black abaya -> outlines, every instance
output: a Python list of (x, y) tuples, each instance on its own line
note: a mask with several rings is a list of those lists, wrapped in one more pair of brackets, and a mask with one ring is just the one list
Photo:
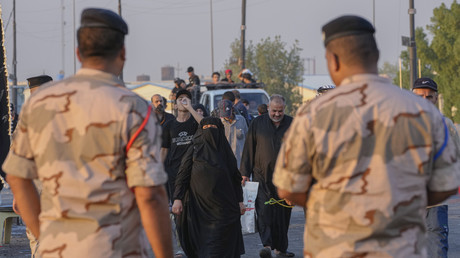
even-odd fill
[(278, 204), (270, 205), (264, 203), (268, 201), (272, 198), (279, 200), (277, 190), (272, 181), (274, 168), (279, 151), (282, 143), (282, 139), (289, 127), (292, 121), (292, 117), (285, 115), (277, 128), (273, 123), (267, 113), (254, 119), (249, 127), (248, 134), (244, 146), (240, 169), (243, 176), (252, 177), (252, 181), (259, 182), (258, 194), (256, 200), (257, 225), (262, 244), (282, 252), (286, 252), (288, 247), (288, 231), (291, 213), (291, 208), (284, 207)]
[[(225, 137), (221, 120), (214, 118), (204, 118), (195, 136), (193, 146), (188, 150), (183, 158), (176, 181), (176, 187), (174, 198), (182, 200), (183, 206), (183, 212), (178, 218), (178, 232), (182, 247), (188, 257), (238, 257), (245, 252), (241, 230), (239, 202), (243, 201), (241, 182), (241, 176), (237, 168), (233, 153)], [(205, 124), (215, 124), (218, 128), (201, 129)]]

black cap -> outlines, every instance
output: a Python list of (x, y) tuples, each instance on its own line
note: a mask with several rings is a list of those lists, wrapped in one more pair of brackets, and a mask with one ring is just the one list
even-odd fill
[(363, 18), (358, 16), (354, 16), (350, 15), (351, 16), (342, 16), (331, 21), (323, 26), (322, 29), (324, 45), (326, 46), (331, 40), (347, 36), (365, 34), (372, 34), (376, 32), (373, 26), (370, 22)]
[(39, 76), (27, 78), (28, 84), (29, 89), (30, 89), (41, 86), (43, 84), (53, 80), (50, 76), (46, 75), (41, 75)]
[(429, 78), (418, 78), (414, 83), (412, 90), (413, 89), (424, 88), (433, 90), (433, 91), (437, 92), (438, 90), (436, 82)]
[(114, 12), (110, 10), (97, 8), (88, 8), (82, 11), (81, 18), (81, 24), (80, 28), (86, 28), (90, 27), (97, 28), (106, 28), (118, 31), (124, 35), (128, 34), (128, 27), (126, 23), (119, 15)]
[(191, 66), (187, 68), (187, 72), (194, 72), (194, 68)]
[(189, 99), (192, 99), (192, 95), (191, 94), (188, 90), (184, 89), (179, 90), (176, 94), (176, 99), (179, 98), (180, 95), (184, 95), (184, 94), (188, 96)]

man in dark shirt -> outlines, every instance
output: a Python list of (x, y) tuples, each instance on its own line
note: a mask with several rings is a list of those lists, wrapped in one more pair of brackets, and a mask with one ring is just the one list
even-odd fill
[[(274, 249), (276, 254), (287, 257), (291, 257), (295, 255), (287, 251), (288, 243), (288, 239), (287, 235), (290, 221), (291, 209), (285, 201), (280, 201), (276, 188), (272, 182), (272, 178), (275, 164), (281, 145), (283, 136), (288, 129), (292, 121), (292, 117), (284, 115), (285, 105), (285, 100), (283, 96), (275, 94), (270, 97), (269, 109), (269, 113), (258, 117), (254, 119), (249, 127), (248, 134), (245, 142), (240, 169), (243, 179), (242, 184), (249, 180), (252, 175), (252, 181), (259, 182), (258, 194), (256, 200), (257, 223), (260, 237), (262, 243), (265, 248), (261, 250), (261, 256)], [(273, 199), (280, 202), (272, 205), (264, 203), (269, 202)]]
[(234, 104), (234, 109), (236, 109), (245, 119), (247, 124), (249, 125), (249, 119), (248, 112), (241, 100), (240, 92), (237, 90), (232, 90), (233, 93), (235, 97)]
[(178, 114), (176, 118), (165, 123), (163, 127), (162, 142), (162, 158), (164, 161), (165, 169), (168, 175), (168, 183), (167, 185), (169, 197), (171, 197), (174, 190), (174, 185), (177, 173), (178, 172), (182, 157), (185, 153), (188, 147), (191, 146), (193, 137), (198, 127), (198, 125), (202, 118), (203, 117), (194, 110), (191, 104), (191, 93), (186, 90), (179, 90), (177, 93), (176, 103)]
[(156, 114), (161, 126), (164, 128), (165, 123), (170, 120), (174, 120), (175, 119), (174, 115), (170, 114), (165, 111), (166, 105), (165, 100), (164, 102), (164, 97), (158, 94), (154, 94), (151, 98), (151, 100), (152, 104), (155, 109), (154, 110)]
[(188, 66), (187, 72), (189, 76), (189, 83), (187, 86), (187, 90), (189, 90), (191, 92), (192, 96), (191, 100), (193, 105), (199, 103), (200, 93), (200, 80), (198, 76), (194, 73), (194, 69), (191, 65), (189, 68)]
[(187, 72), (189, 76), (189, 84), (186, 86), (189, 87), (197, 85), (200, 85), (200, 80), (198, 76), (194, 73), (194, 69), (191, 65), (189, 68), (188, 66)]
[(232, 77), (232, 71), (231, 69), (227, 69), (225, 72), (226, 78), (225, 78), (220, 81), (226, 82), (230, 84), (231, 84), (235, 83), (231, 77)]
[(243, 87), (246, 88), (256, 88), (255, 84), (254, 86), (253, 84), (257, 83), (256, 82), (253, 78), (253, 76), (252, 72), (248, 69), (244, 69), (238, 74), (238, 78), (245, 84), (248, 84)]

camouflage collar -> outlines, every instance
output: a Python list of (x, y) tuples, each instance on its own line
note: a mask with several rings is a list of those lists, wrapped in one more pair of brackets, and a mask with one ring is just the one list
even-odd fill
[(90, 77), (90, 78), (102, 80), (107, 81), (108, 84), (120, 85), (124, 87), (125, 87), (125, 83), (116, 76), (112, 74), (104, 72), (100, 70), (87, 68), (80, 68), (75, 75), (77, 77)]
[(356, 74), (343, 79), (340, 85), (344, 85), (354, 83), (359, 83), (372, 81), (376, 82), (377, 81), (383, 83), (387, 83), (391, 84), (391, 81), (386, 78), (380, 76), (376, 74)]

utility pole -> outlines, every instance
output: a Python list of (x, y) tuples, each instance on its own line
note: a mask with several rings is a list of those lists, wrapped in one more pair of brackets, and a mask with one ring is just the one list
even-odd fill
[(373, 0), (373, 25), (375, 29), (375, 0)]
[(239, 63), (241, 67), (241, 70), (245, 68), (245, 39), (246, 21), (246, 0), (242, 0), (242, 18), (241, 33), (241, 37), (240, 41), (241, 45), (240, 51), (241, 51)]
[(64, 79), (65, 69), (65, 29), (64, 10), (65, 12), (64, 0), (61, 0), (61, 49), (61, 70), (60, 74)]
[(75, 0), (73, 0), (73, 52), (72, 50), (73, 56), (73, 69), (74, 75), (76, 72), (76, 44), (75, 46), (76, 40), (76, 18), (75, 11)]
[(417, 59), (416, 48), (415, 35), (414, 20), (414, 16), (416, 12), (415, 8), (414, 7), (414, 0), (409, 0), (409, 8), (408, 12), (410, 17), (410, 44), (409, 48), (410, 56), (410, 83), (409, 87), (412, 87), (417, 77)]
[[(309, 75), (316, 75), (316, 61), (315, 57), (309, 58), (308, 57), (305, 59), (308, 63), (308, 69)], [(310, 71), (310, 61), (312, 62), (313, 72), (312, 74)]]
[(211, 50), (212, 72), (214, 72), (214, 50), (213, 33), (213, 11), (212, 0), (210, 0), (210, 14), (211, 36)]
[(182, 70), (181, 66), (180, 68), (180, 64), (178, 61), (176, 68), (175, 68), (177, 71), (177, 75), (174, 77), (180, 77), (180, 73)]
[(13, 50), (13, 77), (14, 75), (13, 82), (13, 86), (11, 92), (11, 94), (12, 102), (16, 110), (18, 108), (17, 103), (17, 55), (17, 51), (16, 46), (17, 48), (16, 35), (16, 0), (13, 0)]
[[(118, 13), (120, 17), (122, 17), (122, 13), (121, 0), (118, 0)], [(119, 76), (120, 80), (124, 81), (123, 80), (123, 72), (122, 70)]]

